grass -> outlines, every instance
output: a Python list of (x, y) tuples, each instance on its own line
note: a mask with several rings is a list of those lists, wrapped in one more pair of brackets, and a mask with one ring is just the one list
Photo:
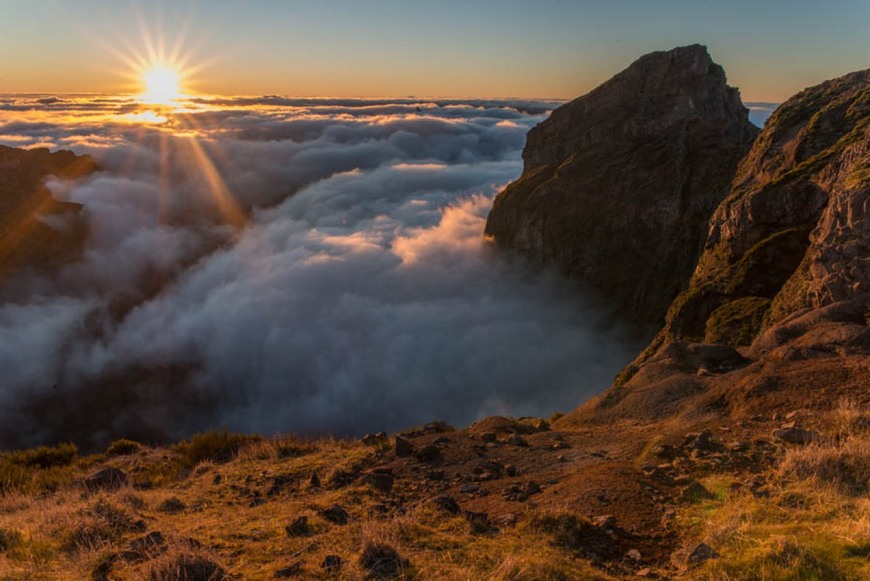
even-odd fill
[(824, 422), (830, 436), (824, 443), (788, 449), (771, 477), (771, 495), (756, 497), (749, 491), (731, 489), (728, 477), (718, 476), (701, 481), (717, 498), (685, 507), (680, 515), (682, 525), (691, 532), (692, 538), (706, 542), (721, 554), (722, 558), (710, 561), (692, 574), (699, 579), (734, 580), (839, 580), (870, 578), (870, 499), (867, 494), (867, 486), (870, 481), (870, 435), (866, 416), (859, 406), (847, 401), (839, 404)]
[(42, 446), (34, 449), (5, 452), (0, 455), (0, 493), (4, 493), (16, 491), (23, 492), (32, 492), (56, 490), (69, 481), (72, 466), (78, 459), (78, 448), (73, 444), (69, 443), (51, 447)]

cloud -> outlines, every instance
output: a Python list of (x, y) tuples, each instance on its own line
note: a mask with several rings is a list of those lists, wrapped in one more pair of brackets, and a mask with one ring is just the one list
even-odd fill
[[(56, 196), (83, 203), (92, 234), (81, 260), (52, 275), (22, 274), (0, 293), (0, 367), (13, 370), (0, 389), (7, 428), (0, 432), (0, 444), (13, 445), (70, 438), (95, 445), (122, 434), (162, 440), (221, 425), (244, 431), (356, 434), (401, 428), (437, 418), (462, 425), (488, 413), (537, 414), (572, 408), (604, 387), (633, 354), (635, 346), (568, 282), (495, 252), (482, 238), (485, 216), (498, 189), (521, 173), (524, 133), (549, 109), (542, 103), (280, 100), (217, 100), (168, 117), (166, 124), (132, 126), (105, 118), (106, 103), (65, 110), (75, 99), (54, 100), (15, 133), (37, 140), (49, 137), (96, 156), (104, 170), (68, 188), (52, 182)], [(230, 209), (244, 217), (243, 226), (226, 224)], [(8, 122), (0, 112), (0, 134), (9, 133)]]
[(759, 127), (763, 127), (767, 120), (769, 118), (779, 105), (778, 103), (754, 102), (750, 103), (744, 103), (749, 110), (749, 121)]

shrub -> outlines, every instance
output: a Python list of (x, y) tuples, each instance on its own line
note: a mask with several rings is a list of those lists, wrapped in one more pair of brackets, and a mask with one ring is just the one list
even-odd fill
[(107, 449), (107, 454), (110, 456), (119, 456), (135, 454), (142, 450), (143, 446), (137, 442), (126, 439), (119, 439), (112, 442)]
[(173, 448), (182, 458), (186, 467), (190, 468), (203, 461), (226, 462), (232, 459), (244, 445), (262, 440), (261, 436), (235, 433), (224, 430), (215, 430), (194, 435), (190, 440), (176, 444)]
[(408, 562), (400, 557), (399, 553), (391, 546), (384, 544), (367, 542), (359, 558), (359, 563), (362, 568), (366, 570), (375, 578), (393, 578), (401, 576), (408, 566)]
[(20, 546), (23, 541), (23, 537), (19, 531), (10, 529), (0, 528), (0, 554), (11, 551)]
[(7, 462), (28, 468), (39, 468), (44, 469), (54, 467), (69, 466), (77, 457), (78, 453), (78, 449), (75, 444), (69, 443), (64, 443), (54, 447), (41, 446), (31, 449), (14, 451), (3, 454), (2, 459)]
[(168, 553), (162, 557), (151, 562), (147, 577), (151, 581), (217, 581), (229, 578), (226, 573), (219, 564), (207, 556), (199, 553), (183, 550), (176, 550)]

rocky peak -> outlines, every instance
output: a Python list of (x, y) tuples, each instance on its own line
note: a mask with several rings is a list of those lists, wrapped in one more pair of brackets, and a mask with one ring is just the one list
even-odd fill
[(50, 174), (65, 179), (77, 179), (96, 170), (95, 160), (86, 156), (78, 156), (70, 151), (51, 152), (44, 148), (25, 150), (0, 145), (0, 280), (17, 267), (45, 267), (60, 264), (76, 255), (86, 236), (84, 224), (74, 217), (82, 207), (78, 204), (57, 201), (43, 182)]
[(679, 339), (721, 342), (737, 346), (748, 344), (763, 330), (802, 310), (818, 308), (842, 301), (853, 301), (870, 310), (870, 112), (870, 70), (864, 70), (814, 86), (790, 98), (771, 117), (737, 172), (732, 192), (714, 213), (703, 253), (688, 290), (677, 299), (671, 309), (661, 341)]
[(529, 132), (524, 153), (524, 174), (497, 196), (487, 222), (486, 234), (500, 246), (516, 250), (537, 262), (555, 265), (616, 305), (627, 321), (648, 332), (660, 327), (668, 305), (686, 284), (700, 252), (709, 216), (727, 194), (738, 162), (748, 150), (757, 131), (749, 121), (736, 89), (728, 87), (723, 69), (713, 62), (705, 47), (696, 45), (648, 54), (588, 94), (555, 110), (550, 117)]

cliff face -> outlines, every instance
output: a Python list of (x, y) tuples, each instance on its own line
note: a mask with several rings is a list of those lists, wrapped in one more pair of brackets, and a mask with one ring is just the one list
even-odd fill
[(755, 415), (784, 407), (824, 408), (844, 397), (865, 401), (870, 361), (870, 104), (870, 70), (856, 72), (802, 91), (778, 108), (739, 167), (731, 192), (711, 217), (707, 239), (688, 289), (676, 299), (668, 312), (666, 325), (652, 343), (602, 396), (576, 410), (566, 421), (605, 422), (620, 418), (665, 419)]
[(26, 150), (0, 146), (0, 281), (11, 271), (20, 267), (50, 267), (61, 263), (76, 255), (86, 236), (83, 223), (75, 218), (82, 206), (76, 204), (55, 200), (44, 184), (45, 177), (52, 175), (66, 179), (76, 179), (92, 172), (97, 168), (92, 158), (77, 156), (69, 151), (50, 152), (46, 149)]
[(666, 327), (657, 341), (686, 340), (747, 345), (763, 330), (804, 309), (817, 308), (848, 300), (870, 309), (870, 70), (864, 70), (806, 89), (782, 105), (770, 118), (748, 156), (742, 161), (731, 193), (713, 215), (706, 244), (688, 290), (677, 299), (668, 314)]
[(687, 283), (699, 254), (710, 215), (726, 195), (738, 163), (748, 150), (756, 133), (736, 90), (727, 85), (723, 69), (712, 61), (704, 46), (695, 45), (646, 55), (597, 89), (554, 111), (548, 119), (530, 131), (524, 153), (524, 173), (496, 197), (485, 231), (499, 246), (513, 249), (541, 263), (555, 265), (609, 299), (630, 322), (648, 331), (659, 329), (668, 305)]

